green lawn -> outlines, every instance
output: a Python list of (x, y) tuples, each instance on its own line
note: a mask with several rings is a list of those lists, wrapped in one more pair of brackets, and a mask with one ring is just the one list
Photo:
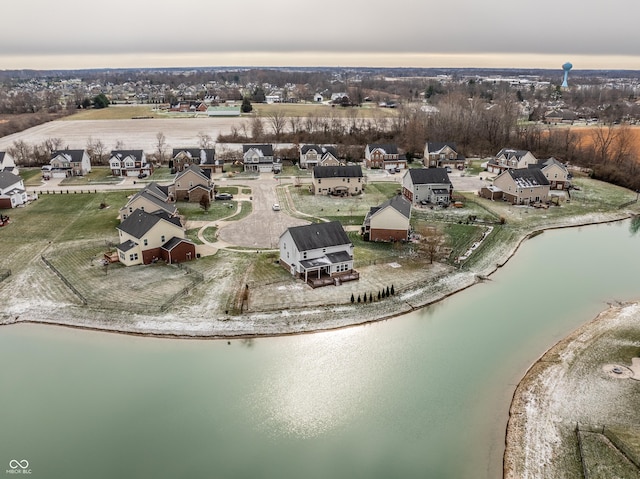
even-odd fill
[(19, 174), (23, 181), (26, 187), (31, 186), (40, 186), (42, 182), (42, 172), (40, 168), (22, 168), (19, 170)]
[(208, 221), (215, 221), (234, 215), (237, 206), (237, 202), (233, 200), (229, 201), (217, 201), (211, 201), (209, 209), (206, 211), (197, 203), (193, 203), (179, 202), (176, 204), (178, 208), (179, 214), (184, 215), (187, 220)]

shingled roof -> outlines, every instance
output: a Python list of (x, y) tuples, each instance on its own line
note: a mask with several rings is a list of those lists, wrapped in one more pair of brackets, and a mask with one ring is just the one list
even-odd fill
[(138, 239), (142, 238), (150, 230), (159, 222), (164, 220), (181, 228), (182, 226), (179, 217), (171, 216), (165, 212), (158, 212), (151, 214), (139, 209), (137, 209), (132, 213), (116, 228)]
[(408, 170), (411, 180), (414, 185), (419, 184), (451, 184), (451, 182), (445, 168), (417, 168)]
[(85, 150), (59, 150), (51, 152), (51, 160), (59, 156), (64, 156), (69, 161), (73, 163), (81, 163), (85, 152)]
[(362, 177), (363, 175), (361, 166), (357, 165), (351, 165), (347, 166), (318, 166), (314, 167), (313, 172), (313, 176), (316, 178), (331, 178), (338, 177), (336, 178), (349, 177)]
[(287, 228), (299, 252), (300, 251), (306, 251), (328, 247), (349, 244), (351, 243), (341, 223), (336, 221), (325, 223), (319, 223)]
[(519, 169), (510, 169), (506, 171), (512, 178), (518, 187), (526, 188), (528, 187), (549, 185), (549, 181), (545, 176), (540, 169), (521, 168)]

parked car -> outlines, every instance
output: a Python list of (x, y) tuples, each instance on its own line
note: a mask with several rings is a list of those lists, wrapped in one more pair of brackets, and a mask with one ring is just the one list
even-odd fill
[(215, 195), (215, 199), (218, 200), (229, 200), (233, 199), (233, 195), (229, 193), (219, 193)]
[(446, 172), (448, 173), (452, 173), (452, 171), (451, 167), (447, 166), (446, 168)]
[(281, 209), (280, 205), (277, 203), (273, 204), (272, 207), (273, 211), (280, 211)]

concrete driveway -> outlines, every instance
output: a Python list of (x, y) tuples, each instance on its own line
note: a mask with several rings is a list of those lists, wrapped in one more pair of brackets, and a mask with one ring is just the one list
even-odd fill
[(308, 221), (295, 218), (286, 213), (286, 204), (281, 204), (282, 211), (274, 211), (272, 207), (274, 203), (281, 203), (281, 200), (277, 198), (276, 191), (279, 181), (275, 179), (271, 173), (263, 173), (258, 180), (228, 180), (217, 184), (222, 185), (238, 185), (249, 186), (252, 191), (250, 195), (240, 194), (233, 199), (248, 200), (251, 195), (252, 212), (249, 216), (239, 221), (231, 222), (221, 227), (218, 233), (218, 238), (228, 244), (244, 247), (267, 248), (277, 249), (280, 235), (289, 227), (308, 224)]

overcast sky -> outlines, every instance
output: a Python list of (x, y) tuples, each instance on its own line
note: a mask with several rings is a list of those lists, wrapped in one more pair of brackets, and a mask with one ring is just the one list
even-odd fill
[(0, 34), (0, 69), (27, 68), (41, 69), (66, 68), (247, 65), (252, 66), (318, 66), (525, 67), (558, 68), (566, 61), (571, 61), (575, 68), (640, 69), (640, 0), (613, 0), (593, 2), (582, 0), (517, 0), (511, 3), (500, 0), (391, 0), (326, 0), (312, 3), (301, 0), (110, 0), (102, 2), (91, 0), (21, 0), (4, 4)]

